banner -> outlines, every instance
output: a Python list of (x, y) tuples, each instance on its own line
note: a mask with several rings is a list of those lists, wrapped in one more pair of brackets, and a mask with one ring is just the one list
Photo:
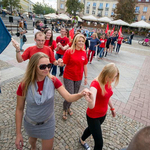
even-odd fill
[(122, 33), (122, 25), (119, 30), (118, 36), (120, 37)]
[(69, 32), (69, 36), (70, 36), (72, 40), (74, 36), (74, 28), (72, 28)]
[(11, 36), (4, 24), (0, 16), (0, 54), (3, 52), (10, 42), (11, 40)]
[(110, 34), (110, 36), (112, 36), (114, 32), (115, 26), (114, 26)]
[(109, 26), (108, 23), (105, 31), (106, 35), (109, 30)]

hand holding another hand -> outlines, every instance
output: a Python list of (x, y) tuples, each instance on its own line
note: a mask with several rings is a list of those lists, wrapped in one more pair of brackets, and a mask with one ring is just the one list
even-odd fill
[(60, 57), (58, 60), (58, 66), (63, 66), (63, 61)]

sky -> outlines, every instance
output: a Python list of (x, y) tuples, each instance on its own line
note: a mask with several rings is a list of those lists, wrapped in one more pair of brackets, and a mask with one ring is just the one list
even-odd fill
[(44, 1), (44, 3), (48, 4), (50, 7), (51, 5), (53, 9), (54, 8), (56, 11), (57, 9), (56, 10), (57, 6), (57, 0), (34, 0), (30, 0), (35, 3), (38, 2), (43, 3), (43, 2)]

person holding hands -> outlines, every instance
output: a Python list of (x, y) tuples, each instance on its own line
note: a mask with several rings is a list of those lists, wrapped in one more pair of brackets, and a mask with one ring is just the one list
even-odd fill
[(91, 149), (90, 148), (88, 144), (84, 141), (92, 134), (92, 137), (93, 135), (95, 145), (94, 146), (94, 150), (102, 150), (103, 146), (103, 140), (101, 126), (105, 119), (108, 107), (108, 104), (114, 118), (116, 115), (115, 109), (112, 104), (110, 98), (113, 94), (112, 88), (111, 85), (114, 81), (115, 82), (115, 86), (118, 84), (119, 80), (119, 71), (115, 64), (113, 63), (108, 63), (103, 69), (97, 78), (94, 79), (91, 84), (90, 87), (91, 94), (85, 96), (88, 102), (88, 107), (86, 113), (88, 127), (84, 130), (83, 134), (79, 140), (79, 141), (83, 147), (87, 150)]
[[(34, 54), (29, 61), (25, 75), (20, 84), (17, 91), (17, 95), (16, 118), (16, 139), (15, 144), (17, 149), (22, 150), (23, 148), (23, 137), (21, 131), (22, 123), (22, 119), (23, 119), (25, 131), (26, 131), (29, 137), (29, 142), (31, 146), (31, 150), (36, 150), (36, 144), (37, 138), (43, 139), (42, 140), (42, 150), (52, 150), (53, 146), (55, 126), (54, 103), (54, 98), (55, 90), (56, 88), (59, 93), (59, 94), (69, 102), (73, 102), (76, 101), (89, 92), (90, 93), (89, 89), (85, 89), (79, 93), (75, 94), (70, 94), (63, 86), (59, 79), (54, 76), (50, 75), (51, 64), (47, 55), (41, 52), (37, 52), (39, 53)], [(26, 103), (26, 108), (24, 118), (23, 116), (25, 105)]]
[[(72, 44), (71, 48), (66, 51), (63, 57), (63, 59), (58, 59), (58, 65), (64, 66), (65, 64), (65, 68), (63, 78), (65, 87), (67, 91), (71, 94), (78, 93), (78, 92), (80, 88), (83, 76), (83, 71), (84, 73), (84, 83), (86, 86), (87, 82), (87, 64), (88, 62), (85, 49), (84, 50), (85, 44), (85, 40), (86, 40), (83, 34), (77, 34), (74, 39)], [(63, 119), (66, 120), (67, 120), (67, 114), (71, 115), (69, 116), (73, 115), (73, 112), (70, 107), (71, 106), (71, 102), (68, 102), (66, 99), (63, 104)]]

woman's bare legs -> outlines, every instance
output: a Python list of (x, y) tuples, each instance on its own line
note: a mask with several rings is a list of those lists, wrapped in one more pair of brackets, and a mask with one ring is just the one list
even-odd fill
[(42, 150), (52, 150), (53, 148), (53, 146), (54, 138), (47, 140), (42, 140)]
[(29, 142), (31, 146), (31, 150), (36, 150), (36, 144), (37, 138), (29, 137)]

